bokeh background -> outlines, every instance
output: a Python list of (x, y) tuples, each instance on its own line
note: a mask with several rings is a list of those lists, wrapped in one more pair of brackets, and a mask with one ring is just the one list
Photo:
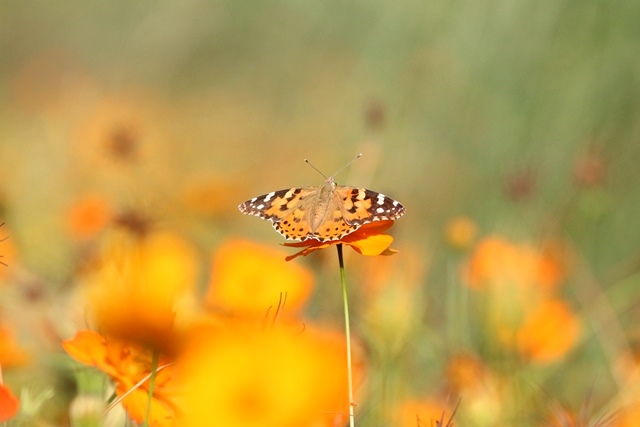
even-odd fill
[[(640, 170), (640, 3), (566, 0), (544, 3), (529, 1), (269, 1), (189, 1), (7, 2), (0, 7), (0, 206), (2, 237), (0, 322), (28, 357), (13, 368), (0, 349), (5, 379), (40, 392), (50, 386), (54, 393), (39, 416), (42, 423), (60, 424), (75, 393), (56, 337), (67, 338), (77, 326), (81, 304), (74, 299), (79, 276), (93, 267), (95, 250), (113, 228), (122, 227), (136, 233), (158, 230), (180, 236), (195, 250), (197, 288), (204, 293), (210, 281), (211, 255), (229, 238), (244, 238), (275, 247), (283, 240), (266, 222), (240, 215), (236, 205), (248, 198), (277, 189), (321, 184), (324, 179), (302, 161), (307, 158), (328, 176), (361, 152), (364, 156), (335, 177), (339, 183), (374, 189), (402, 201), (408, 212), (392, 229), (397, 256), (369, 258), (348, 253), (347, 266), (355, 334), (367, 365), (357, 413), (360, 426), (427, 425), (444, 409), (449, 415), (461, 397), (455, 421), (458, 426), (539, 425), (593, 425), (601, 415), (618, 414), (614, 425), (637, 425), (640, 379), (637, 375), (640, 311)], [(342, 322), (337, 263), (332, 248), (295, 260), (314, 274), (316, 285), (304, 312), (307, 319), (339, 328)]]

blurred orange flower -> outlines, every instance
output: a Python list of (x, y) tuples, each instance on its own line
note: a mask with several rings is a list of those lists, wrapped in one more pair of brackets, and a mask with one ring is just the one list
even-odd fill
[(301, 266), (284, 262), (283, 258), (285, 254), (279, 250), (249, 241), (233, 239), (221, 244), (213, 256), (210, 283), (205, 301), (208, 306), (222, 308), (231, 312), (249, 315), (264, 316), (269, 308), (282, 294), (286, 293), (286, 302), (284, 313), (296, 313), (305, 305), (313, 288), (314, 280), (312, 275), (308, 270)]
[(499, 418), (503, 404), (503, 399), (500, 392), (500, 382), (496, 375), (477, 357), (469, 354), (458, 354), (453, 356), (447, 365), (446, 370), (447, 379), (452, 391), (463, 399), (464, 403), (465, 414), (479, 425), (495, 425)]
[(186, 185), (184, 191), (183, 200), (185, 205), (189, 210), (198, 214), (214, 217), (218, 217), (238, 213), (233, 201), (244, 191), (244, 185), (241, 177), (224, 175), (215, 175), (211, 176), (198, 178), (192, 178)]
[(86, 108), (87, 115), (85, 120), (77, 130), (75, 151), (85, 164), (98, 171), (109, 164), (132, 164), (142, 159), (149, 160), (150, 156), (161, 147), (166, 139), (163, 130), (163, 101), (154, 94), (146, 93), (142, 90), (135, 89), (107, 95), (101, 98)]
[(144, 236), (132, 236), (126, 233), (116, 233), (108, 242), (104, 255), (103, 263), (96, 273), (89, 277), (89, 285), (87, 289), (90, 311), (98, 329), (108, 335), (136, 342), (169, 352), (173, 351), (178, 343), (178, 330), (173, 326), (187, 323), (193, 314), (194, 294), (197, 272), (197, 260), (196, 253), (189, 243), (179, 236), (171, 233), (151, 233)]
[(606, 426), (617, 427), (637, 427), (640, 420), (640, 404), (636, 403), (626, 407), (618, 412), (614, 413), (611, 417), (612, 417), (612, 422)]
[(515, 285), (525, 289), (534, 287), (543, 290), (551, 290), (557, 286), (563, 278), (565, 273), (558, 259), (545, 252), (537, 250), (527, 245), (516, 245), (499, 236), (490, 236), (481, 241), (475, 249), (471, 257), (466, 273), (467, 282), (471, 288), (479, 290), (497, 286)]
[(10, 420), (16, 416), (18, 412), (20, 404), (19, 400), (15, 397), (10, 389), (6, 386), (0, 382), (0, 422), (5, 422)]
[(107, 225), (112, 217), (111, 208), (103, 196), (96, 195), (88, 195), (76, 201), (70, 208), (67, 215), (69, 233), (76, 239), (85, 239), (93, 236)]
[(23, 366), (29, 361), (29, 354), (17, 343), (12, 329), (8, 325), (0, 323), (0, 366), (11, 367)]
[(529, 314), (521, 328), (517, 332), (516, 338), (519, 351), (531, 360), (541, 363), (553, 362), (563, 356), (574, 347), (579, 338), (581, 329), (581, 323), (576, 315), (565, 302), (557, 299), (548, 299), (543, 301)]
[[(179, 420), (181, 426), (189, 427), (193, 426), (276, 427), (306, 427), (343, 425), (348, 413), (347, 380), (345, 365), (344, 335), (319, 330), (308, 326), (300, 333), (298, 324), (296, 329), (279, 327), (266, 333), (249, 333), (235, 329), (203, 327), (195, 336), (178, 365), (181, 381), (180, 386), (184, 393), (183, 418)], [(356, 370), (356, 378), (363, 376)]]
[[(121, 403), (131, 418), (138, 423), (142, 423), (146, 417), (149, 392), (149, 378), (140, 385), (137, 384), (151, 374), (152, 351), (140, 345), (108, 337), (104, 337), (93, 331), (79, 331), (74, 338), (62, 342), (63, 347), (68, 354), (80, 363), (97, 368), (109, 376), (116, 385), (115, 393), (120, 398), (124, 397)], [(156, 375), (149, 419), (149, 426), (166, 427), (174, 426), (177, 411), (175, 390), (172, 386), (173, 369), (171, 359), (161, 356), (157, 365), (164, 368), (158, 370)]]
[(393, 237), (382, 233), (393, 225), (394, 220), (385, 220), (381, 221), (377, 221), (363, 225), (355, 231), (345, 236), (338, 240), (322, 242), (315, 239), (310, 239), (300, 242), (282, 244), (287, 247), (304, 248), (302, 251), (284, 258), (288, 261), (293, 259), (300, 255), (305, 256), (314, 251), (338, 244), (344, 244), (349, 246), (362, 255), (372, 256), (383, 255), (391, 255), (398, 252), (389, 247), (393, 241)]
[(451, 417), (452, 411), (447, 404), (442, 403), (439, 399), (431, 397), (421, 399), (407, 400), (401, 403), (395, 408), (393, 417), (394, 421), (392, 425), (400, 427), (429, 427), (435, 425), (436, 421), (444, 420), (443, 427)]

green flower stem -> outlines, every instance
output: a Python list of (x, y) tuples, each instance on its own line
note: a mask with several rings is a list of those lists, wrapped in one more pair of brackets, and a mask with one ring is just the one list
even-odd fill
[(149, 390), (148, 397), (149, 397), (146, 414), (145, 421), (142, 427), (149, 427), (149, 418), (151, 410), (151, 406), (155, 384), (155, 382), (159, 360), (159, 350), (153, 350), (152, 357), (151, 374), (149, 386)]
[(349, 408), (349, 426), (354, 427), (355, 423), (354, 410), (353, 387), (351, 350), (350, 329), (348, 302), (347, 290), (343, 257), (342, 244), (337, 244), (340, 273), (342, 288), (343, 304), (344, 308), (345, 326), (347, 357), (348, 388)]

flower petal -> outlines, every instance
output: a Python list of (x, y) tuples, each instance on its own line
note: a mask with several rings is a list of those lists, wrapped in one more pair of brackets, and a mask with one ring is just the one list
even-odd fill
[[(389, 247), (394, 240), (392, 236), (383, 234), (379, 234), (377, 235), (372, 235), (366, 238), (358, 240), (352, 243), (345, 242), (360, 254), (368, 256), (375, 256), (383, 254), (389, 250)], [(394, 253), (392, 252), (387, 254)]]
[(0, 384), (0, 422), (4, 422), (8, 421), (16, 416), (18, 412), (19, 408), (19, 401), (13, 394), (9, 388), (4, 385)]
[(89, 330), (79, 331), (72, 339), (62, 341), (62, 345), (66, 352), (77, 361), (86, 365), (97, 368), (112, 376), (118, 374), (113, 367), (107, 360), (107, 351), (105, 339), (97, 333)]

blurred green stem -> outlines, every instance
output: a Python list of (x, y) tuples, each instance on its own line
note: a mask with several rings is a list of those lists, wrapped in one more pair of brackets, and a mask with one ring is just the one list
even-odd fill
[(350, 332), (350, 327), (347, 290), (344, 265), (343, 256), (342, 245), (340, 242), (337, 247), (339, 262), (343, 301), (345, 322), (345, 332), (346, 338), (347, 360), (348, 388), (349, 410), (349, 426), (354, 427), (355, 423), (354, 418), (353, 382), (352, 375), (351, 347)]
[(147, 409), (146, 413), (145, 420), (143, 427), (149, 427), (149, 418), (151, 410), (151, 406), (153, 395), (157, 371), (159, 360), (159, 350), (153, 350), (152, 357), (151, 374), (149, 386), (148, 401)]

